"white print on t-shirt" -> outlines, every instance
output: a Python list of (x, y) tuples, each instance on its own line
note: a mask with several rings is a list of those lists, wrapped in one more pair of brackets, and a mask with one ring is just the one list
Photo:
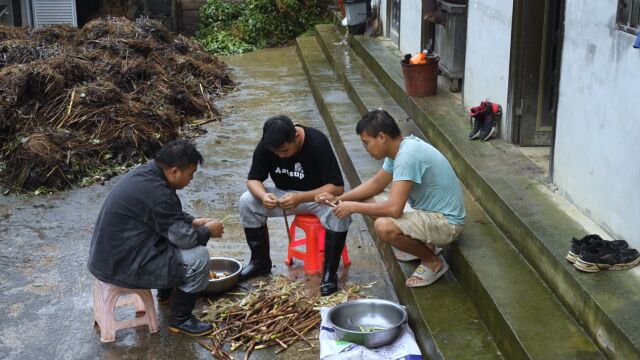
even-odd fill
[(282, 169), (279, 167), (276, 168), (275, 173), (280, 174), (285, 174), (291, 177), (295, 177), (301, 179), (305, 178), (304, 177), (304, 171), (302, 167), (301, 163), (295, 163), (294, 166), (294, 171), (291, 171), (287, 169)]

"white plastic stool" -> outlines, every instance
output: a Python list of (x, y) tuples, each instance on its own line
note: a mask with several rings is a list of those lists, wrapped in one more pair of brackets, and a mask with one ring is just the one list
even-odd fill
[[(158, 331), (157, 315), (152, 295), (151, 290), (147, 289), (136, 289), (122, 288), (112, 284), (106, 283), (96, 279), (94, 285), (93, 293), (94, 313), (94, 322), (98, 324), (100, 330), (102, 342), (111, 342), (115, 341), (115, 332), (120, 329), (130, 328), (141, 325), (147, 325), (151, 334)], [(115, 320), (115, 309), (120, 306), (128, 305), (130, 304), (134, 305), (137, 314), (144, 312), (143, 316), (128, 320), (123, 320), (119, 321)]]

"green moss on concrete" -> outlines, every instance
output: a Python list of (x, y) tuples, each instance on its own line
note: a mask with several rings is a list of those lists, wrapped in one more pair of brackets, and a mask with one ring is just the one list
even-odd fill
[[(413, 329), (425, 354), (435, 359), (443, 358), (470, 359), (489, 359), (502, 358), (486, 329), (482, 324), (466, 294), (454, 278), (449, 277), (428, 288), (414, 290), (403, 286), (404, 282), (412, 269), (402, 269), (395, 260), (389, 247), (377, 242), (376, 244), (391, 277), (398, 296), (407, 307)], [(346, 176), (352, 186), (357, 186), (363, 178), (371, 176), (379, 169), (380, 163), (372, 159), (362, 150), (359, 138), (355, 134), (355, 120), (360, 118), (359, 112), (350, 101), (346, 93), (337, 82), (316, 41), (312, 38), (299, 38), (297, 42), (299, 52), (315, 98), (320, 99), (317, 103), (328, 127)]]
[[(361, 37), (352, 37), (351, 45), (395, 100), (412, 117), (427, 136), (449, 159), (471, 194), (481, 202), (483, 208), (535, 269), (568, 309), (586, 329), (604, 352), (611, 358), (640, 358), (640, 322), (628, 317), (629, 309), (640, 309), (640, 287), (637, 279), (614, 272), (604, 272), (596, 275), (579, 273), (563, 260), (569, 245), (570, 236), (581, 236), (585, 232), (577, 223), (563, 212), (544, 194), (537, 189), (535, 167), (512, 147), (499, 141), (488, 143), (468, 142), (465, 137), (467, 131), (465, 115), (455, 111), (455, 104), (445, 97), (437, 96), (421, 98), (409, 98), (404, 91), (398, 56), (385, 41)], [(622, 306), (613, 293), (623, 293), (624, 302)]]
[[(452, 265), (466, 290), (471, 296), (480, 316), (493, 334), (503, 353), (509, 358), (602, 358), (597, 348), (547, 289), (541, 280), (485, 216), (475, 202), (468, 195), (466, 200), (468, 211), (477, 216), (469, 216), (467, 229), (451, 255)], [(371, 108), (378, 104), (384, 104), (383, 108), (389, 108), (398, 115), (393, 116), (399, 120), (407, 117), (386, 91), (380, 89), (380, 85), (375, 77), (349, 48), (337, 45), (338, 39), (330, 26), (320, 25), (316, 27), (316, 37), (335, 73), (352, 100), (360, 110)], [(404, 132), (420, 133), (413, 123), (400, 121)], [(526, 294), (530, 304), (525, 307), (516, 300)], [(354, 135), (349, 133), (340, 134), (343, 139)]]

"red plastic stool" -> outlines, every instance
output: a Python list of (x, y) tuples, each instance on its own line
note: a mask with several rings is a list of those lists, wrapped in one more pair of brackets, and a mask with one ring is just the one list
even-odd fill
[[(310, 214), (297, 214), (290, 226), (289, 233), (292, 240), (288, 247), (288, 253), (284, 263), (289, 266), (293, 264), (293, 258), (299, 259), (304, 261), (304, 267), (306, 275), (312, 275), (321, 274), (323, 270), (322, 268), (324, 259), (324, 245), (326, 232), (317, 216)], [(348, 266), (352, 263), (349, 258), (346, 243), (341, 254), (344, 267)], [(300, 239), (295, 239), (296, 231), (296, 227), (301, 229), (305, 232), (305, 237)], [(306, 250), (299, 250), (295, 248), (305, 245)]]

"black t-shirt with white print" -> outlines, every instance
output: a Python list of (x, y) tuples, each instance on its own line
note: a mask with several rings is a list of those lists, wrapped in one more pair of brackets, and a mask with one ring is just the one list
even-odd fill
[(342, 187), (344, 183), (338, 163), (328, 139), (323, 133), (313, 128), (295, 125), (304, 129), (305, 136), (302, 148), (293, 156), (289, 158), (280, 158), (260, 142), (254, 151), (252, 163), (248, 176), (248, 180), (257, 180), (263, 182), (270, 176), (277, 188), (284, 190), (307, 191), (316, 189), (327, 184), (331, 184)]

